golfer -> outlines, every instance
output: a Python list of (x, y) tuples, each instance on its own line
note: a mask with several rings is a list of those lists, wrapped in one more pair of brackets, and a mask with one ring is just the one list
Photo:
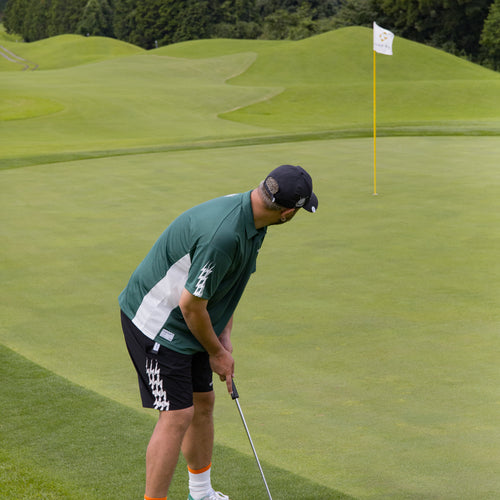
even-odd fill
[(189, 500), (221, 500), (230, 498), (212, 488), (210, 476), (214, 436), (213, 419), (214, 398), (212, 372), (217, 373), (231, 394), (234, 363), (230, 338), (234, 312), (250, 276), (256, 270), (256, 259), (268, 226), (286, 223), (291, 220), (300, 208), (314, 213), (318, 205), (310, 175), (300, 166), (282, 165), (271, 172), (257, 188), (247, 192), (218, 198), (194, 207), (182, 214), (169, 225), (137, 268), (119, 297), (122, 325), (128, 351), (137, 371), (143, 407), (159, 409), (159, 418), (146, 451), (146, 475), (145, 500), (165, 500), (181, 450), (187, 462), (189, 477)]

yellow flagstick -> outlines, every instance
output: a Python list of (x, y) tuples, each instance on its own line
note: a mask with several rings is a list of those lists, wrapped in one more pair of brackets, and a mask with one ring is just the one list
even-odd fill
[(373, 195), (377, 195), (376, 180), (376, 52), (388, 55), (392, 55), (392, 43), (394, 38), (394, 34), (388, 30), (383, 29), (374, 22), (373, 25), (373, 126), (374, 148), (374, 190)]
[(376, 52), (374, 49), (373, 54), (373, 127), (374, 149), (374, 190), (373, 195), (377, 196), (376, 181)]

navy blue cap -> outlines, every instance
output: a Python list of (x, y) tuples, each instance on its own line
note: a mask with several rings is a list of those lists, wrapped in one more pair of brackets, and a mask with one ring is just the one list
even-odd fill
[(300, 166), (286, 165), (281, 165), (272, 171), (266, 178), (264, 182), (264, 186), (272, 201), (285, 208), (303, 208), (310, 212), (315, 212), (318, 206), (318, 199), (313, 191), (312, 180), (310, 175)]

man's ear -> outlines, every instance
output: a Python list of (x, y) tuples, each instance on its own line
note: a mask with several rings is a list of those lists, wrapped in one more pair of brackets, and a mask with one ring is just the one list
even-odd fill
[(289, 210), (288, 208), (281, 211), (280, 212), (280, 221), (283, 223), (291, 220), (294, 216), (298, 209), (294, 208), (290, 208)]
[(281, 216), (284, 217), (288, 217), (289, 215), (296, 214), (294, 213), (298, 210), (295, 208), (288, 208), (281, 211)]

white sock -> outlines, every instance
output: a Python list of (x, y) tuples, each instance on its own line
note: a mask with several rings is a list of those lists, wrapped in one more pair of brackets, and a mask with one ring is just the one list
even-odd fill
[(211, 484), (210, 471), (211, 473), (211, 464), (206, 470), (200, 469), (204, 472), (198, 472), (188, 468), (189, 478), (189, 490), (191, 497), (195, 500), (201, 500), (210, 493), (212, 489)]

